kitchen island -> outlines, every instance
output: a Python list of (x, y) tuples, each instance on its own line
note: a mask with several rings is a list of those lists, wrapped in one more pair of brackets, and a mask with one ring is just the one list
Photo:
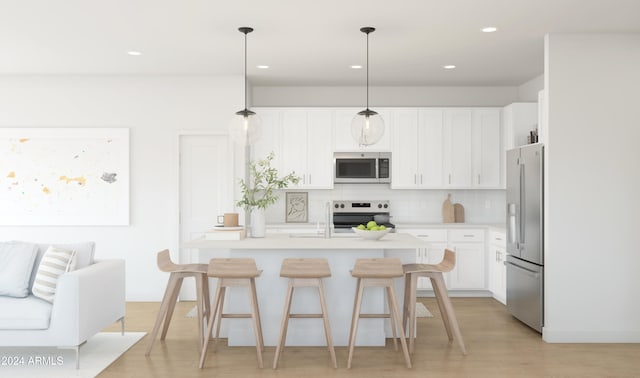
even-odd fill
[[(365, 240), (349, 234), (340, 234), (327, 238), (312, 234), (294, 235), (269, 234), (264, 238), (251, 238), (235, 241), (199, 239), (185, 243), (181, 247), (197, 249), (199, 262), (206, 263), (213, 257), (254, 258), (258, 266), (264, 272), (256, 281), (265, 346), (273, 346), (277, 344), (287, 288), (287, 279), (279, 277), (282, 260), (286, 258), (327, 258), (333, 277), (323, 279), (333, 339), (336, 346), (347, 346), (356, 289), (356, 280), (349, 274), (357, 258), (397, 257), (404, 263), (416, 262), (416, 248), (424, 247), (427, 243), (408, 234), (398, 233), (389, 233), (379, 240)], [(321, 319), (290, 319), (286, 345), (307, 346), (326, 346)], [(388, 322), (381, 319), (361, 319), (358, 328), (357, 345), (382, 346), (391, 334)], [(223, 320), (222, 335), (228, 337), (229, 346), (245, 346), (256, 345), (250, 319)], [(292, 313), (321, 313), (317, 290), (312, 288), (300, 288), (295, 291), (292, 304)], [(230, 288), (225, 303), (225, 312), (249, 312), (248, 295), (245, 288)], [(372, 288), (365, 291), (361, 313), (381, 313), (386, 311), (383, 289)], [(403, 297), (404, 281), (400, 278), (395, 280), (396, 292), (401, 307)], [(210, 279), (213, 293), (215, 288), (215, 279)]]

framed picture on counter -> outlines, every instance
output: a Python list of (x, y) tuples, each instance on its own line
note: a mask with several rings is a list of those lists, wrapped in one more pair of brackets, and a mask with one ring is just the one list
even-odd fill
[(308, 222), (308, 192), (286, 192), (286, 200), (285, 198), (286, 208), (285, 219), (286, 223), (304, 223)]

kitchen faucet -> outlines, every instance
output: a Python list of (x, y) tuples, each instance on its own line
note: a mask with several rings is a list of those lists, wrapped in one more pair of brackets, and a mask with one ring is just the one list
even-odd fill
[(331, 206), (330, 202), (326, 202), (326, 214), (324, 236), (326, 238), (330, 238), (331, 236), (330, 222), (331, 220)]

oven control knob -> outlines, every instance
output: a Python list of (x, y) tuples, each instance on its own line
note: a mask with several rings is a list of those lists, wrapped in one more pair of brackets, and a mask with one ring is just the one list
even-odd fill
[(388, 208), (388, 204), (384, 204), (384, 207), (385, 209)]
[(334, 206), (335, 208), (339, 208), (339, 204), (336, 203)]
[(382, 204), (378, 204), (378, 208), (382, 208)]
[(343, 208), (346, 206), (343, 204), (341, 204), (340, 207)]

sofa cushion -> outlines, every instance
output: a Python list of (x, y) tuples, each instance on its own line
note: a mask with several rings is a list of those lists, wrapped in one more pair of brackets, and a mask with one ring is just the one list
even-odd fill
[(35, 280), (37, 269), (44, 254), (50, 245), (64, 249), (71, 249), (76, 251), (76, 270), (91, 265), (94, 261), (93, 259), (95, 247), (95, 242), (80, 242), (78, 243), (62, 243), (48, 244), (38, 243), (38, 255), (35, 262), (35, 267), (32, 272), (29, 288), (32, 287)]
[(37, 246), (34, 244), (19, 242), (2, 242), (0, 245), (0, 295), (15, 297), (26, 297), (29, 293), (30, 276), (31, 277), (37, 252)]
[(24, 298), (0, 297), (0, 325), (0, 330), (20, 330), (49, 329), (52, 306), (52, 304), (33, 296), (29, 296)]
[(77, 253), (72, 249), (66, 249), (50, 246), (45, 253), (38, 267), (35, 280), (32, 289), (33, 295), (49, 302), (53, 302), (55, 297), (56, 289), (59, 276), (74, 269), (76, 264), (75, 254)]

